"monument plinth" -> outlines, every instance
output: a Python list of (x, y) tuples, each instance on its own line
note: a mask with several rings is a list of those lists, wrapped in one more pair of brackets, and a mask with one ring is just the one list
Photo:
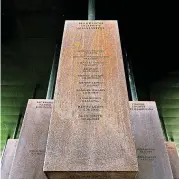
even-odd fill
[(18, 141), (18, 139), (8, 139), (3, 155), (3, 157), (1, 163), (1, 179), (7, 179), (9, 178), (9, 174), (11, 169), (12, 164), (15, 154)]
[(131, 125), (129, 117), (129, 108), (126, 84), (117, 21), (66, 21), (65, 25), (61, 52), (54, 97), (54, 104), (51, 121), (49, 129), (45, 159), (44, 164), (44, 170), (46, 174), (50, 179), (72, 178), (115, 178), (122, 179), (126, 178), (130, 179), (134, 178), (138, 170), (137, 160), (135, 147), (131, 130)]
[(12, 166), (10, 174), (9, 179), (47, 179), (46, 176), (43, 171), (43, 166), (46, 146), (48, 131), (48, 129), (50, 121), (52, 102), (52, 100), (30, 99), (28, 102), (20, 134), (16, 152)]
[(177, 151), (176, 144), (173, 142), (166, 142), (166, 145), (169, 157), (170, 162), (173, 175), (174, 179), (179, 179), (179, 157)]
[(134, 137), (135, 137), (135, 142), (137, 153), (139, 168), (139, 174), (137, 178), (140, 179), (173, 179), (171, 168), (168, 155), (167, 152), (166, 146), (165, 146), (163, 134), (155, 102), (137, 101), (135, 102), (130, 102), (131, 118), (132, 125)]

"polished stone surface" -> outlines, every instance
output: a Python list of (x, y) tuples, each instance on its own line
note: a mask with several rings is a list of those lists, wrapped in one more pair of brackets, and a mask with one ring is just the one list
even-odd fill
[(46, 179), (46, 176), (43, 171), (43, 166), (45, 153), (48, 130), (50, 120), (52, 104), (52, 100), (38, 99), (30, 99), (28, 102), (23, 122), (19, 138), (19, 142), (17, 148), (16, 155), (15, 155), (9, 179)]
[(147, 101), (137, 101), (135, 102), (130, 102), (131, 119), (133, 132), (135, 139), (135, 143), (137, 151), (138, 160), (139, 166), (139, 172), (138, 179), (173, 179), (171, 168), (167, 151), (166, 147), (164, 143), (164, 139), (163, 134), (157, 109), (155, 102)]
[(170, 161), (172, 171), (174, 179), (179, 179), (179, 155), (178, 155), (176, 146), (175, 142), (165, 142), (167, 149)]
[(138, 169), (136, 151), (131, 130), (131, 125), (129, 117), (129, 107), (126, 83), (120, 42), (117, 21), (66, 21), (61, 51), (59, 67), (57, 76), (54, 100), (54, 106), (49, 131), (44, 166), (44, 170), (50, 178), (66, 178), (70, 177), (81, 178), (122, 178), (134, 179)]
[(12, 164), (15, 154), (18, 141), (18, 139), (8, 139), (5, 149), (4, 149), (2, 158), (1, 163), (1, 179), (8, 179)]

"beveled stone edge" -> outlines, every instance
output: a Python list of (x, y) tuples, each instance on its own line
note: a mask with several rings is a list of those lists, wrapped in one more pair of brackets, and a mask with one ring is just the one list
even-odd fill
[[(75, 177), (86, 177), (82, 175), (87, 174), (89, 176), (90, 174), (95, 175), (95, 174), (97, 175), (93, 177), (95, 178), (98, 176), (101, 177), (105, 174), (106, 175), (111, 175), (109, 174), (117, 175), (119, 178), (121, 174), (121, 177), (124, 177), (124, 175), (128, 176), (128, 178), (126, 179), (135, 179), (135, 178), (137, 175), (139, 171), (44, 171), (44, 172), (48, 179), (50, 177), (50, 178), (53, 177), (53, 174), (57, 174), (59, 173), (59, 175), (64, 175), (61, 177), (69, 177), (68, 174), (73, 175)], [(48, 175), (52, 174), (51, 176)], [(132, 177), (129, 178), (129, 176), (130, 176)], [(94, 176), (90, 176), (92, 177)], [(125, 178), (121, 178), (123, 179)]]

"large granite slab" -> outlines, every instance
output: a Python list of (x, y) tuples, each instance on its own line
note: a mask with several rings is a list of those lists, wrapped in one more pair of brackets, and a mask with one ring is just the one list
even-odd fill
[(46, 179), (46, 176), (43, 171), (43, 166), (45, 153), (48, 130), (50, 119), (51, 114), (52, 100), (38, 99), (30, 99), (28, 102), (23, 122), (19, 138), (19, 141), (10, 174), (9, 179)]
[(179, 179), (179, 157), (177, 151), (176, 145), (175, 142), (167, 142), (165, 143), (166, 145), (169, 157), (170, 162), (173, 175), (174, 179)]
[(135, 147), (131, 130), (131, 125), (129, 117), (129, 105), (121, 49), (117, 21), (66, 21), (65, 26), (61, 51), (59, 67), (57, 77), (54, 98), (54, 106), (49, 131), (46, 154), (44, 164), (44, 170), (49, 178), (87, 178), (108, 178), (129, 179), (134, 178), (138, 170), (137, 160)]
[(173, 179), (171, 168), (168, 155), (167, 152), (166, 146), (165, 146), (163, 134), (157, 109), (155, 102), (135, 101), (137, 102), (130, 102), (131, 118), (133, 132), (135, 139), (135, 143), (137, 151), (138, 162), (139, 166), (139, 172), (138, 179)]
[(8, 179), (12, 164), (14, 158), (17, 145), (18, 141), (18, 139), (8, 139), (5, 149), (3, 152), (3, 154), (1, 162), (1, 179)]

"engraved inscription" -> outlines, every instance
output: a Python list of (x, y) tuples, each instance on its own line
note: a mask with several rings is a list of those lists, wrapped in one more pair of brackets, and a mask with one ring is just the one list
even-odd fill
[(77, 29), (104, 29), (104, 23), (102, 22), (96, 22), (92, 21), (94, 22), (79, 22)]
[(52, 102), (50, 101), (37, 101), (36, 108), (52, 108)]
[(76, 89), (78, 105), (77, 107), (78, 113), (78, 118), (82, 120), (99, 120), (103, 117), (102, 112), (102, 111), (105, 107), (104, 102), (106, 88), (105, 90), (104, 69), (106, 66), (106, 61), (108, 58), (107, 54), (106, 56), (104, 50), (87, 50), (81, 49), (76, 51), (75, 51), (73, 56), (75, 65), (78, 69), (78, 73), (76, 73), (75, 80), (73, 81), (76, 81), (79, 87)]
[(153, 108), (145, 106), (145, 104), (143, 103), (134, 103), (130, 106), (130, 110), (153, 110)]
[(139, 160), (146, 160), (151, 161), (157, 158), (156, 157), (156, 156), (154, 152), (155, 152), (155, 149), (153, 148), (138, 148), (137, 151), (138, 156), (137, 154)]
[(136, 145), (137, 150), (137, 154), (139, 169), (138, 179), (150, 179), (154, 178), (171, 179), (173, 178), (168, 158), (164, 144), (164, 140), (160, 122), (155, 102), (147, 102), (139, 101), (137, 102), (130, 102), (131, 116), (132, 127)]
[(41, 155), (45, 154), (45, 150), (29, 150), (29, 153), (32, 155)]

